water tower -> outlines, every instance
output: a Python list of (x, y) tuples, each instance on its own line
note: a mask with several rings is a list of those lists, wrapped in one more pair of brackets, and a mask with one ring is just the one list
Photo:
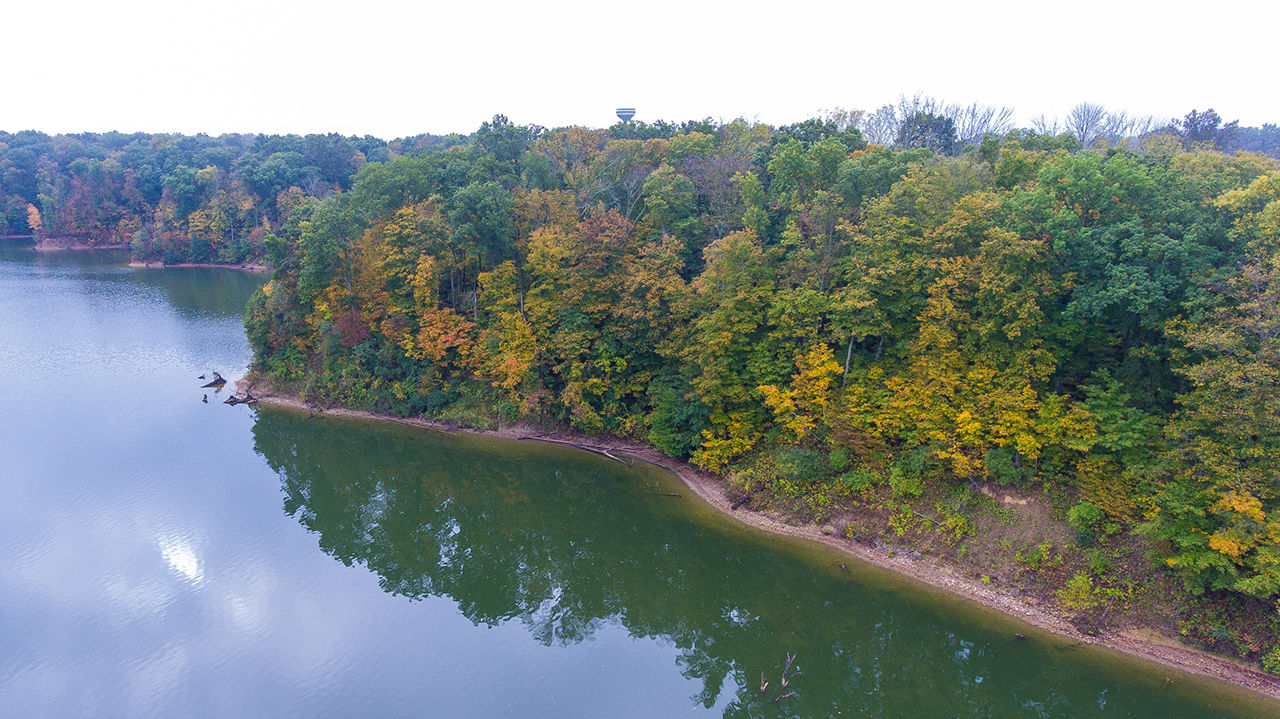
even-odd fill
[(624, 122), (630, 121), (634, 117), (636, 110), (632, 107), (620, 107), (616, 109), (616, 114), (619, 119)]

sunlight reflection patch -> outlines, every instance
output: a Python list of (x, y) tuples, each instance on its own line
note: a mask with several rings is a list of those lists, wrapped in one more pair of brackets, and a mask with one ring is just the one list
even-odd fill
[(158, 542), (163, 557), (172, 570), (194, 583), (200, 583), (203, 577), (203, 573), (199, 558), (190, 542), (184, 537), (161, 538)]

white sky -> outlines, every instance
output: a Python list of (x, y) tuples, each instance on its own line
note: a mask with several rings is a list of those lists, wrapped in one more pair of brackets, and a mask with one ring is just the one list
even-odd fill
[(824, 107), (873, 109), (919, 91), (952, 102), (1013, 106), (1021, 124), (1042, 113), (1060, 116), (1081, 100), (1164, 120), (1209, 107), (1245, 126), (1280, 121), (1280, 94), (1276, 90), (1280, 4), (1272, 0), (1038, 2), (1034, 0), (780, 2), (674, 0), (509, 2), (202, 0), (16, 0), (0, 11), (7, 81), (0, 130), (194, 132), (337, 132), (390, 138), (424, 132), (468, 132), (499, 111), (519, 124), (608, 126), (618, 105), (636, 106), (638, 120), (748, 117), (775, 124), (805, 119)]

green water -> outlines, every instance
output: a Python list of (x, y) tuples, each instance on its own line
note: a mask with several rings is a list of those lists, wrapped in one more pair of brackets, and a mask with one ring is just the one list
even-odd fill
[[(705, 715), (741, 717), (1267, 717), (1280, 712), (1247, 693), (1061, 641), (876, 570), (849, 565), (828, 550), (756, 533), (710, 511), (657, 469), (634, 468), (555, 446), (460, 436), (262, 408), (228, 407), (195, 377), (211, 369), (237, 376), (249, 361), (239, 318), (246, 297), (263, 278), (229, 270), (128, 270), (119, 254), (45, 254), (0, 250), (0, 451), (0, 714), (7, 716), (655, 717)], [(779, 703), (779, 675), (788, 652), (802, 671)], [(765, 695), (758, 692), (761, 671), (771, 683)]]

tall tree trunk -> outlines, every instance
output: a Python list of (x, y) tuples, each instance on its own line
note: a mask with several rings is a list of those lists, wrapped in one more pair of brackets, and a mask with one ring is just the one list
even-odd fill
[(852, 333), (848, 343), (846, 359), (844, 366), (844, 372), (842, 384), (842, 388), (847, 387), (847, 379), (851, 362), (852, 348), (854, 341)]

